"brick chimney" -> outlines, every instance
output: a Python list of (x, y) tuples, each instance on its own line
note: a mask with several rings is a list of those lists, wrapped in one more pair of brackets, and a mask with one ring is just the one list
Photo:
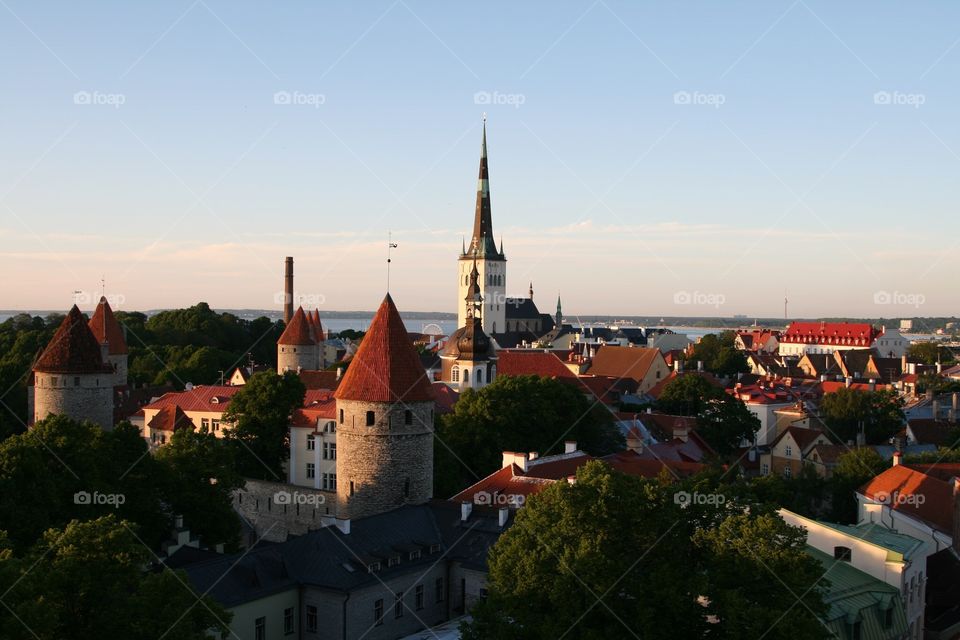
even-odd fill
[(294, 284), (293, 257), (287, 256), (285, 260), (284, 291), (284, 324), (288, 325), (293, 316), (294, 312), (293, 300), (294, 296)]

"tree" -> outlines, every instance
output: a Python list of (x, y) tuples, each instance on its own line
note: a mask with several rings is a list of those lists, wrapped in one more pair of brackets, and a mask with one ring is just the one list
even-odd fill
[(576, 441), (579, 448), (593, 455), (603, 455), (622, 450), (625, 446), (623, 436), (615, 426), (610, 412), (603, 406), (587, 399), (581, 388), (558, 380), (532, 376), (500, 376), (479, 391), (465, 390), (455, 406), (454, 413), (442, 417), (436, 428), (435, 459), (435, 495), (451, 495), (500, 468), (502, 451), (535, 452), (546, 455), (563, 452), (565, 439)]
[(736, 333), (732, 331), (725, 331), (720, 334), (706, 334), (693, 346), (691, 354), (687, 358), (687, 362), (703, 362), (706, 370), (722, 377), (729, 377), (741, 373), (748, 373), (750, 369), (745, 354), (735, 348)]
[(841, 441), (856, 441), (858, 431), (863, 428), (867, 444), (877, 444), (885, 442), (899, 431), (903, 426), (905, 418), (902, 410), (903, 402), (893, 391), (884, 390), (872, 391), (863, 391), (850, 388), (843, 388), (824, 396), (820, 404), (821, 415), (835, 438)]
[(210, 598), (200, 597), (189, 588), (185, 576), (165, 569), (155, 573), (145, 573), (144, 568), (152, 558), (150, 550), (138, 540), (135, 525), (110, 514), (87, 522), (72, 521), (63, 529), (51, 529), (21, 557), (16, 557), (9, 547), (0, 552), (0, 583), (6, 607), (0, 610), (0, 634), (3, 638), (51, 640), (68, 637), (77, 640), (108, 638), (146, 639), (164, 637), (202, 640), (209, 631), (225, 633), (232, 615)]
[[(710, 637), (727, 638), (767, 637), (773, 639), (823, 637), (821, 625), (811, 618), (807, 606), (818, 615), (825, 610), (817, 582), (823, 570), (804, 551), (804, 534), (768, 512), (757, 516), (738, 508), (725, 508), (720, 500), (696, 501), (678, 499), (678, 487), (663, 481), (626, 476), (595, 460), (578, 470), (575, 484), (555, 483), (531, 498), (489, 553), (488, 597), (473, 608), (473, 622), (463, 625), (464, 639), (616, 638), (640, 632), (645, 640)], [(803, 606), (797, 606), (791, 592), (803, 595)]]
[(305, 394), (305, 388), (297, 373), (289, 371), (280, 376), (272, 371), (263, 371), (253, 375), (248, 381), (233, 397), (223, 420), (230, 425), (226, 428), (226, 436), (235, 446), (235, 457), (239, 473), (246, 477), (276, 480), (284, 478), (283, 464), (289, 456), (289, 425), (292, 412), (302, 405)]
[(696, 416), (703, 412), (710, 401), (721, 397), (724, 393), (704, 377), (693, 373), (688, 373), (678, 376), (669, 381), (664, 388), (657, 402), (657, 409), (663, 412), (674, 415)]
[(939, 345), (935, 342), (926, 341), (928, 342), (914, 342), (910, 344), (907, 350), (907, 355), (908, 359), (929, 365), (933, 365), (939, 362), (952, 362), (954, 359), (952, 352), (947, 348)]
[(858, 521), (857, 502), (854, 492), (861, 486), (883, 471), (890, 467), (891, 462), (882, 458), (874, 449), (867, 447), (853, 448), (839, 456), (829, 482), (832, 495), (830, 519), (835, 522), (854, 524)]
[(697, 417), (697, 431), (719, 455), (728, 455), (740, 446), (742, 441), (753, 441), (761, 425), (759, 420), (740, 399), (725, 393), (720, 393), (718, 397), (709, 401)]

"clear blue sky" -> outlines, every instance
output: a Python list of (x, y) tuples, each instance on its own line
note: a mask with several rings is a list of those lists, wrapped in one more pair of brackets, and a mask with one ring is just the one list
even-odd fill
[[(102, 274), (127, 309), (181, 306), (204, 300), (217, 307), (274, 308), (285, 254), (297, 260), (297, 290), (329, 309), (373, 309), (383, 296), (386, 235), (392, 229), (396, 243), (392, 290), (402, 310), (456, 310), (455, 259), (472, 220), (482, 112), (487, 111), (494, 227), (509, 257), (508, 291), (522, 294), (532, 279), (540, 306), (550, 311), (559, 290), (569, 313), (780, 316), (786, 290), (793, 315), (936, 315), (957, 313), (958, 233), (960, 6), (954, 3), (716, 2), (370, 2), (35, 2), (2, 0), (0, 9), (0, 256), (2, 308), (65, 308), (74, 290), (96, 291)], [(277, 91), (306, 104), (276, 104)]]

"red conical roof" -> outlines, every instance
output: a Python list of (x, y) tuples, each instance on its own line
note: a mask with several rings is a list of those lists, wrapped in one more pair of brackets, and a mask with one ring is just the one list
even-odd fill
[(315, 309), (312, 318), (316, 333), (316, 337), (317, 341), (322, 341), (325, 339), (322, 325), (319, 312), (319, 309)]
[(337, 399), (377, 402), (405, 402), (434, 401), (434, 395), (422, 364), (391, 297), (388, 293), (375, 315), (335, 394)]
[(308, 320), (302, 306), (297, 309), (279, 340), (277, 344), (288, 345), (311, 345), (315, 344), (312, 334), (309, 320)]
[(100, 345), (88, 325), (87, 321), (76, 305), (74, 305), (33, 367), (34, 371), (49, 373), (112, 373), (112, 368), (103, 362)]
[(107, 341), (110, 355), (124, 355), (128, 353), (123, 331), (116, 319), (106, 297), (101, 297), (96, 309), (88, 324), (99, 344)]

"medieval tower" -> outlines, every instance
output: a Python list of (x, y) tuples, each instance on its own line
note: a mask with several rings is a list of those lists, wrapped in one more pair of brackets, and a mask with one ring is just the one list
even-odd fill
[(298, 307), (277, 343), (277, 353), (278, 361), (277, 372), (281, 375), (287, 371), (297, 372), (311, 370), (320, 370), (325, 366), (324, 357), (324, 338), (318, 310), (311, 312), (304, 312), (303, 307)]
[(113, 366), (104, 359), (104, 351), (80, 310), (74, 305), (33, 367), (34, 381), (34, 423), (52, 414), (64, 415), (76, 420), (88, 420), (108, 430), (114, 427), (113, 393), (116, 373)]
[(94, 313), (90, 320), (88, 325), (101, 347), (102, 359), (113, 368), (114, 374), (113, 387), (120, 389), (125, 388), (127, 384), (128, 360), (128, 350), (123, 330), (114, 315), (106, 297), (101, 297)]
[(421, 504), (432, 498), (433, 476), (433, 454), (434, 394), (418, 355), (412, 344), (392, 298), (387, 294), (375, 315), (335, 394), (337, 417), (337, 518), (354, 519), (388, 511), (406, 504)]
[[(470, 284), (470, 274), (475, 262), (478, 270), (480, 290), (484, 303), (482, 318), (482, 328), (488, 335), (506, 331), (506, 260), (502, 246), (498, 249), (493, 237), (485, 120), (484, 121), (479, 173), (476, 201), (473, 232), (469, 246), (464, 246), (458, 261), (458, 299), (462, 300), (466, 297)], [(467, 326), (466, 309), (461, 308), (458, 313), (458, 328)]]

